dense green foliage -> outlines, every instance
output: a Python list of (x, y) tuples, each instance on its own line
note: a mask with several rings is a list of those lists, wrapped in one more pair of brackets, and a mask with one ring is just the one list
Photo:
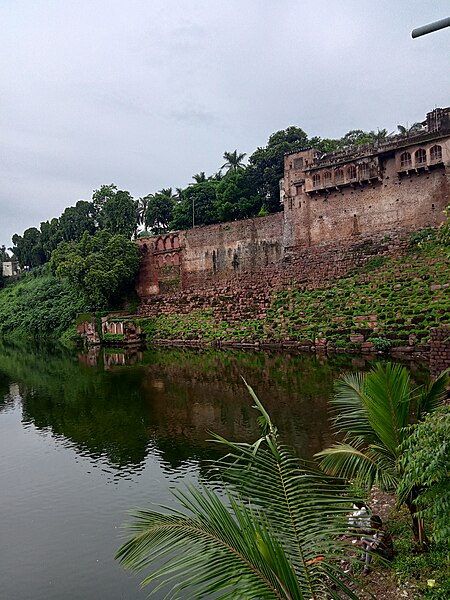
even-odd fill
[(128, 526), (133, 537), (119, 549), (117, 556), (125, 567), (138, 571), (147, 570), (155, 559), (161, 567), (149, 573), (143, 584), (157, 583), (168, 591), (168, 597), (193, 598), (287, 599), (324, 598), (358, 598), (347, 585), (349, 578), (342, 572), (336, 559), (345, 556), (344, 546), (338, 535), (346, 531), (346, 515), (350, 500), (342, 484), (308, 468), (281, 442), (277, 430), (253, 392), (249, 387), (260, 415), (261, 438), (253, 444), (229, 442), (219, 436), (214, 437), (229, 450), (229, 455), (217, 463), (214, 474), (226, 488), (222, 495), (205, 485), (201, 490), (191, 489), (173, 492), (182, 509), (169, 513), (141, 510), (133, 512), (135, 521)]
[(409, 516), (405, 510), (397, 510), (388, 521), (387, 526), (394, 538), (395, 555), (390, 568), (400, 585), (407, 583), (416, 589), (419, 597), (425, 600), (448, 600), (450, 596), (450, 566), (448, 541), (434, 544), (425, 552), (418, 552), (410, 534)]
[(450, 408), (441, 408), (440, 410), (426, 416), (424, 420), (410, 427), (408, 431), (408, 436), (404, 442), (402, 448), (403, 456), (401, 466), (403, 473), (398, 492), (400, 501), (408, 497), (412, 489), (418, 490), (416, 503), (418, 516), (427, 518), (433, 527), (433, 539), (450, 547)]
[(73, 288), (83, 295), (87, 303), (96, 308), (106, 308), (120, 302), (121, 297), (133, 287), (134, 279), (139, 266), (138, 247), (122, 234), (113, 234), (107, 230), (101, 230), (94, 235), (84, 234), (79, 243), (61, 243), (53, 253), (50, 264), (53, 271), (58, 277), (66, 277)]
[[(440, 408), (446, 395), (446, 389), (449, 382), (447, 373), (442, 374), (427, 386), (414, 387), (411, 382), (409, 373), (405, 367), (389, 363), (383, 366), (380, 362), (369, 373), (344, 375), (335, 383), (335, 393), (331, 403), (335, 411), (334, 426), (342, 441), (318, 453), (321, 468), (330, 475), (340, 476), (370, 489), (375, 485), (383, 491), (396, 492), (402, 480), (405, 461), (408, 463), (415, 458), (404, 459), (405, 445), (409, 435), (408, 425), (415, 410), (419, 419), (424, 413)], [(418, 488), (410, 478), (400, 498), (407, 506), (413, 519), (413, 528), (416, 539), (421, 543), (425, 540), (423, 533), (423, 521), (418, 516)]]
[(49, 274), (35, 277), (30, 273), (14, 284), (10, 284), (0, 291), (0, 334), (30, 337), (48, 337), (60, 335), (74, 324), (77, 313), (84, 309), (85, 301), (65, 280), (59, 280)]

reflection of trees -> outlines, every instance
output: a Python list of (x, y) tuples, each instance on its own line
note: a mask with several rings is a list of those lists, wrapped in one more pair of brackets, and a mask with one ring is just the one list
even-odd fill
[(5, 407), (9, 405), (10, 400), (9, 395), (9, 389), (10, 381), (8, 377), (0, 371), (0, 414), (4, 409)]
[(344, 370), (351, 368), (364, 368), (364, 360), (340, 356), (332, 360), (319, 360), (309, 355), (293, 356), (282, 354), (180, 350), (148, 350), (139, 366), (113, 367), (109, 370), (85, 367), (69, 350), (0, 342), (0, 392), (9, 385), (10, 380), (19, 382), (23, 402), (23, 418), (41, 429), (46, 429), (71, 441), (79, 451), (95, 458), (102, 455), (113, 467), (130, 469), (141, 468), (151, 445), (157, 449), (168, 468), (177, 469), (183, 464), (198, 461), (201, 467), (219, 452), (219, 448), (207, 441), (212, 430), (229, 439), (252, 441), (257, 435), (256, 413), (251, 408), (252, 402), (241, 380), (241, 374), (251, 384), (283, 433), (285, 441), (293, 445), (304, 456), (309, 457), (331, 443), (328, 425), (327, 404), (335, 378)]
[(32, 423), (39, 429), (49, 429), (56, 435), (62, 435), (73, 443), (78, 450), (95, 458), (102, 454), (114, 467), (140, 465), (146, 456), (149, 436), (148, 412), (144, 401), (139, 393), (138, 374), (133, 371), (122, 373), (108, 373), (80, 366), (73, 354), (62, 349), (23, 346), (1, 343), (0, 348), (0, 371), (19, 382), (23, 401), (23, 419)]

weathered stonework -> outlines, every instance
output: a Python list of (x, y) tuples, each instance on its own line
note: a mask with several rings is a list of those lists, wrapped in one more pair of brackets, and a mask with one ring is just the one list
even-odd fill
[(430, 332), (430, 369), (432, 377), (436, 377), (446, 369), (450, 369), (450, 326), (449, 325), (438, 328), (432, 328)]
[(343, 275), (351, 268), (377, 255), (388, 256), (402, 253), (409, 232), (429, 227), (436, 227), (443, 221), (443, 211), (450, 199), (450, 109), (436, 109), (427, 115), (424, 131), (413, 136), (397, 137), (378, 145), (362, 146), (356, 151), (321, 156), (313, 149), (288, 154), (285, 158), (285, 170), (281, 190), (285, 211), (268, 216), (196, 228), (140, 240), (141, 267), (137, 283), (137, 291), (144, 304), (155, 304), (150, 298), (164, 298), (177, 305), (177, 311), (192, 303), (180, 300), (202, 290), (200, 304), (206, 305), (213, 296), (223, 295), (226, 288), (241, 306), (246, 293), (250, 294), (249, 302), (254, 304), (256, 296), (264, 297), (261, 306), (265, 304), (271, 291), (294, 279), (307, 285), (314, 286)]

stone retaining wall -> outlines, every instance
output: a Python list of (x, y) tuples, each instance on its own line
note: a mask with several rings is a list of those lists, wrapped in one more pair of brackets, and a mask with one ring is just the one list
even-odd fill
[(450, 326), (446, 325), (439, 328), (432, 328), (430, 332), (430, 369), (432, 377), (437, 377), (441, 372), (450, 367)]

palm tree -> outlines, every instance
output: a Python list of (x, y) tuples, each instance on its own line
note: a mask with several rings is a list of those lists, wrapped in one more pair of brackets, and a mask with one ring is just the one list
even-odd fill
[(196, 183), (202, 183), (207, 181), (207, 179), (205, 173), (206, 172), (201, 172), (197, 174), (194, 174), (192, 177)]
[(146, 213), (149, 202), (153, 195), (149, 194), (149, 195), (136, 199), (136, 205), (137, 225), (144, 225), (144, 230), (147, 234), (148, 225), (146, 221)]
[(422, 124), (420, 122), (416, 122), (409, 126), (408, 125), (404, 126), (400, 124), (398, 125), (397, 126), (398, 131), (401, 136), (409, 137), (409, 136), (414, 134), (419, 133), (424, 129)]
[(246, 155), (246, 153), (238, 153), (236, 149), (232, 152), (224, 152), (223, 158), (227, 161), (219, 169), (227, 169), (227, 172), (235, 172), (246, 167), (243, 162), (242, 162)]
[[(334, 419), (334, 426), (338, 434), (343, 435), (344, 440), (319, 453), (320, 466), (326, 473), (355, 481), (369, 489), (374, 485), (387, 492), (396, 492), (402, 476), (401, 460), (403, 451), (402, 445), (408, 435), (408, 425), (411, 418), (413, 405), (417, 405), (417, 417), (438, 407), (445, 397), (448, 378), (446, 373), (441, 374), (437, 379), (427, 386), (413, 387), (408, 371), (403, 366), (389, 363), (385, 365), (379, 363), (368, 373), (346, 374), (335, 383), (335, 395), (331, 402), (337, 413)], [(414, 536), (420, 544), (426, 541), (423, 532), (423, 522), (416, 517), (417, 509), (416, 504), (417, 490), (411, 489), (405, 500), (413, 521)]]
[[(135, 520), (128, 526), (133, 536), (119, 550), (116, 556), (126, 568), (138, 571), (148, 568), (155, 559), (159, 567), (147, 576), (142, 585), (157, 583), (156, 590), (169, 587), (167, 597), (188, 598), (219, 598), (298, 600), (326, 598), (349, 598), (357, 600), (357, 596), (348, 585), (349, 577), (340, 571), (339, 559), (345, 555), (342, 543), (337, 536), (345, 530), (347, 513), (351, 502), (342, 483), (323, 474), (306, 468), (293, 452), (281, 443), (276, 428), (251, 388), (249, 389), (258, 409), (262, 436), (254, 444), (232, 443), (216, 435), (214, 439), (228, 448), (229, 454), (216, 464), (216, 476), (214, 487), (206, 486), (173, 492), (182, 509), (164, 513), (151, 510), (139, 510), (131, 513)], [(217, 481), (224, 492), (217, 493)]]

